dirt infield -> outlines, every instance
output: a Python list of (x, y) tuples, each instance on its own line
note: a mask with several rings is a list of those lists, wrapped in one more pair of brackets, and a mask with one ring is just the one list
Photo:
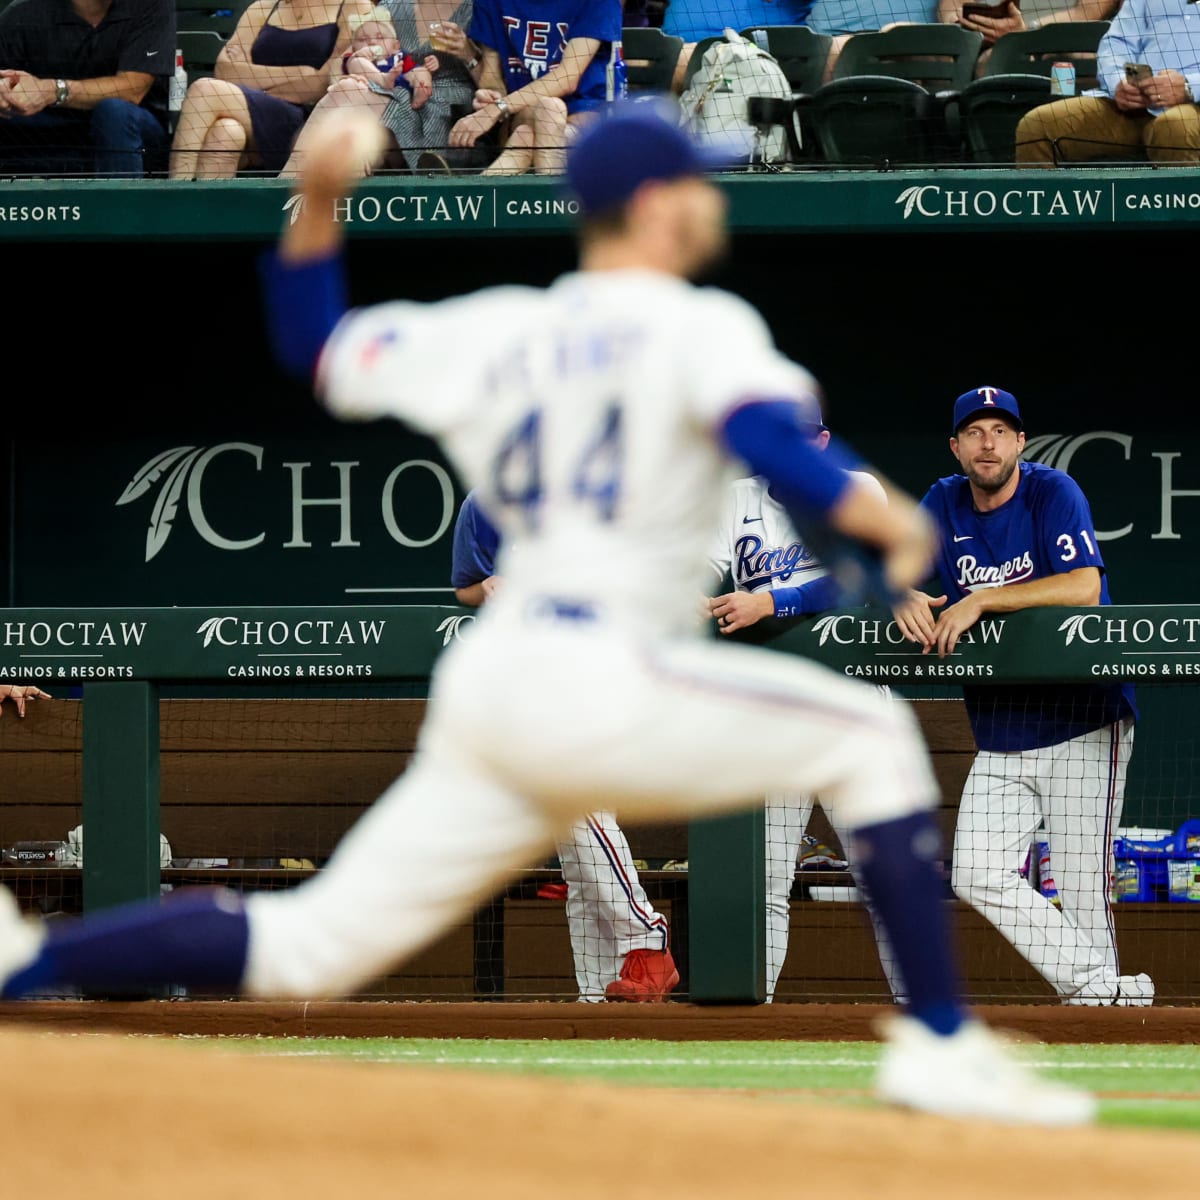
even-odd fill
[[(893, 1007), (867, 1004), (782, 1004), (755, 1006), (701, 1006), (676, 1002), (660, 1005), (594, 1005), (571, 1002), (477, 1002), (469, 1003), (352, 1001), (292, 1003), (187, 1000), (122, 1002), (76, 1001), (0, 1003), (0, 1029), (13, 1024), (25, 1029), (99, 1030), (154, 1034), (386, 1037), (426, 1037), (564, 1039), (653, 1038), (671, 1040), (872, 1040), (875, 1022)], [(979, 1006), (974, 1010), (993, 1026), (1047, 1043), (1200, 1043), (1200, 1007), (1094, 1008), (1040, 1004)]]
[(87, 1196), (89, 1200), (210, 1200), (214, 1195), (331, 1200), (335, 1197), (518, 1200), (568, 1194), (575, 1200), (660, 1200), (665, 1194), (715, 1200), (795, 1195), (819, 1185), (843, 1197), (1003, 1200), (1026, 1188), (1063, 1200), (1122, 1194), (1127, 1183), (1143, 1195), (1168, 1196), (1200, 1169), (1200, 1140), (1188, 1134), (1106, 1129), (1054, 1132), (1018, 1130), (748, 1096), (641, 1091), (620, 1086), (509, 1078), (457, 1070), (258, 1058), (222, 1053), (209, 1045), (120, 1035), (25, 1031), (9, 1026), (0, 1036), (10, 1098), (3, 1130), (5, 1195)]

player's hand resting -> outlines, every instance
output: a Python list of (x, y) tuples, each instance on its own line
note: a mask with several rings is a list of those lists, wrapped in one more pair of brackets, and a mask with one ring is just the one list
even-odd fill
[(717, 621), (719, 630), (722, 634), (729, 634), (753, 625), (763, 618), (775, 614), (774, 600), (769, 590), (758, 592), (734, 592), (712, 598), (708, 603), (709, 611)]
[(38, 698), (50, 699), (50, 695), (35, 686), (25, 685), (0, 684), (0, 714), (2, 714), (4, 701), (9, 698), (16, 707), (18, 716), (25, 717), (26, 701)]
[(923, 653), (928, 653), (937, 642), (937, 617), (933, 610), (946, 604), (947, 598), (945, 594), (935, 597), (915, 589), (910, 589), (907, 598), (893, 607), (894, 620), (906, 640), (923, 645)]

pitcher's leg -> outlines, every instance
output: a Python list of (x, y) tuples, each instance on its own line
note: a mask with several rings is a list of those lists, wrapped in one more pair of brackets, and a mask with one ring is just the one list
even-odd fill
[(498, 890), (514, 871), (548, 855), (556, 832), (536, 806), (444, 753), (419, 752), (409, 769), (393, 784), (340, 843), (327, 867), (310, 881), (290, 891), (255, 895), (246, 902), (250, 933), (245, 993), (257, 996), (308, 997), (346, 995), (426, 947)]

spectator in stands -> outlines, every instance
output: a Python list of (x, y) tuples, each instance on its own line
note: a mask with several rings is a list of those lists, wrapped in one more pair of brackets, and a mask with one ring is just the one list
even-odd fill
[(737, 4), (717, 6), (705, 0), (673, 0), (667, 6), (662, 25), (664, 33), (683, 38), (684, 44), (680, 53), (672, 83), (672, 91), (677, 95), (682, 93), (691, 60), (698, 43), (708, 38), (722, 36), (726, 27), (739, 31), (755, 26), (807, 24), (814, 0), (738, 0)]
[(375, 9), (376, 15), (359, 23), (352, 40), (351, 47), (342, 57), (342, 74), (363, 77), (371, 90), (381, 89), (390, 95), (394, 87), (401, 86), (410, 92), (412, 109), (418, 110), (426, 103), (432, 92), (433, 73), (440, 65), (437, 56), (429, 54), (419, 64), (414, 57), (404, 51), (389, 14), (383, 9)]
[[(600, 810), (575, 823), (556, 846), (563, 877), (567, 885), (566, 911), (580, 1001), (662, 1002), (680, 978), (668, 946), (668, 921), (654, 909), (644, 890), (626, 838), (613, 813)], [(495, 597), (502, 583), (495, 567), (501, 538), (480, 505), (475, 491), (469, 492), (461, 505), (454, 529), (451, 580), (459, 603), (476, 608)]]
[[(1097, 56), (1098, 89), (1088, 94), (1061, 99), (1031, 110), (1021, 121), (1016, 132), (1016, 162), (1035, 166), (1115, 158), (1146, 157), (1153, 163), (1200, 163), (1200, 114), (1193, 93), (1200, 93), (1200, 20), (1189, 4), (1165, 6), (1144, 0), (1125, 0), (1100, 43)], [(1151, 72), (1141, 80), (1127, 76), (1125, 64), (1145, 64)]]
[[(1148, 974), (1121, 975), (1109, 894), (1114, 831), (1120, 824), (1137, 712), (1132, 684), (1099, 681), (1095, 684), (1009, 685), (963, 684), (963, 696), (978, 750), (962, 791), (954, 837), (952, 883), (955, 893), (996, 928), (1068, 1005), (1145, 1006), (1153, 1002), (1154, 986)], [(895, 621), (903, 637), (942, 659), (954, 653), (960, 639), (984, 617), (1040, 607), (1088, 607), (1110, 605), (1107, 576), (1088, 502), (1074, 479), (1058, 469), (1021, 461), (1026, 434), (1016, 397), (991, 385), (966, 391), (955, 400), (949, 446), (960, 470), (933, 483), (920, 503), (940, 531), (934, 593), (914, 589), (895, 609)], [(1044, 823), (1061, 909), (1020, 877), (1019, 870), (1034, 836)]]
[(252, 0), (217, 59), (214, 76), (195, 80), (188, 89), (171, 149), (170, 172), (171, 179), (230, 179), (243, 170), (256, 169), (275, 174), (282, 168), (300, 128), (326, 89), (333, 70), (341, 74), (342, 56), (351, 44), (353, 19), (364, 20), (371, 10), (370, 0)]
[(26, 711), (26, 705), (28, 701), (39, 698), (48, 699), (52, 697), (37, 687), (32, 685), (0, 684), (0, 715), (3, 715), (3, 705), (5, 700), (11, 700), (16, 708), (18, 716), (24, 718)]
[(169, 141), (167, 121), (168, 81), (174, 69), (176, 23), (173, 0), (14, 0), (0, 11), (0, 171), (29, 174), (89, 174), (136, 177), (164, 169)]
[(614, 43), (620, 43), (623, 15), (619, 0), (523, 0), (478, 0), (470, 33), (485, 48), (479, 88), (473, 101), (474, 111), (456, 122), (449, 139), (451, 147), (470, 147), (496, 127), (503, 126), (504, 149), (484, 174), (560, 173), (563, 169), (566, 145), (576, 129), (596, 116), (604, 104), (624, 94), (624, 65), (614, 54)]
[(984, 37), (984, 47), (976, 66), (976, 76), (984, 75), (991, 49), (999, 38), (1009, 33), (1037, 29), (1043, 25), (1066, 22), (1110, 20), (1122, 0), (1078, 0), (1067, 7), (1040, 9), (1042, 15), (1026, 17), (1020, 6), (1020, 0), (1004, 0), (985, 11), (979, 3), (971, 4), (963, 0), (943, 0), (939, 7), (939, 20), (954, 21), (964, 28), (978, 32)]
[(298, 175), (308, 138), (327, 111), (352, 105), (366, 107), (377, 113), (391, 134), (395, 146), (385, 157), (383, 166), (393, 169), (416, 169), (423, 154), (441, 154), (427, 163), (441, 170), (449, 166), (484, 165), (495, 153), (487, 154), (485, 147), (458, 158), (443, 154), (449, 144), (449, 133), (457, 115), (471, 109), (482, 65), (482, 48), (466, 35), (473, 16), (474, 0), (383, 0), (379, 8), (391, 19), (403, 48), (422, 61), (432, 54), (439, 62), (428, 101), (416, 105), (417, 96), (400, 85), (389, 90), (359, 76), (336, 76), (299, 136), (280, 176), (291, 179)]
[(987, 0), (971, 3), (965, 0), (815, 0), (808, 22), (811, 28), (834, 37), (824, 78), (831, 79), (839, 55), (849, 37), (856, 33), (880, 31), (904, 23), (953, 23), (983, 35), (983, 47), (975, 68), (976, 75), (983, 75), (992, 46), (1000, 36), (1054, 22), (1108, 19), (1121, 0), (1078, 0), (1069, 7), (1052, 10), (1040, 19), (1023, 17), (1019, 0), (1003, 0), (983, 12)]
[[(719, 635), (737, 640), (761, 641), (780, 632), (796, 619), (836, 607), (841, 601), (841, 591), (834, 576), (798, 533), (783, 506), (760, 475), (735, 480), (728, 489), (708, 558), (718, 579), (732, 581), (733, 590), (705, 600), (702, 612), (716, 621)], [(804, 837), (814, 806), (813, 794), (778, 793), (765, 798), (766, 918), (766, 1000), (772, 1002), (788, 949), (791, 915), (790, 900), (799, 859), (809, 841)], [(826, 450), (831, 434), (814, 399), (806, 416), (805, 437), (815, 449)], [(883, 970), (894, 993), (902, 991), (890, 947), (881, 926), (871, 910)], [(886, 502), (886, 490), (876, 477), (865, 470), (855, 472), (861, 484)]]
[(857, 33), (882, 31), (899, 24), (953, 22), (959, 14), (962, 0), (815, 0), (807, 24), (817, 32), (830, 35), (833, 39), (826, 64), (825, 80), (831, 79), (839, 56), (849, 38)]

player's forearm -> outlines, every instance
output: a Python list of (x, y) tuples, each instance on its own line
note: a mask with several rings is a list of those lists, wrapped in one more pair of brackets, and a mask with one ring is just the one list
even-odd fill
[(793, 617), (814, 614), (836, 606), (840, 599), (840, 591), (833, 576), (827, 575), (803, 585), (773, 589), (767, 594), (771, 597), (774, 617)]
[[(154, 76), (141, 72), (121, 72), (116, 75), (79, 80), (67, 80), (68, 96), (65, 107), (76, 110), (90, 110), (103, 101), (109, 99), (120, 99), (135, 104), (140, 104), (154, 83)], [(47, 79), (46, 83), (52, 92), (55, 86), (54, 81)]]
[(487, 598), (483, 580), (463, 587), (455, 587), (455, 594), (457, 601), (462, 605), (470, 607), (481, 607)]
[(1032, 607), (1053, 606), (1080, 607), (1097, 605), (1100, 599), (1100, 571), (1093, 567), (1085, 567), (1074, 571), (984, 590), (974, 593), (981, 612), (1013, 612)]

